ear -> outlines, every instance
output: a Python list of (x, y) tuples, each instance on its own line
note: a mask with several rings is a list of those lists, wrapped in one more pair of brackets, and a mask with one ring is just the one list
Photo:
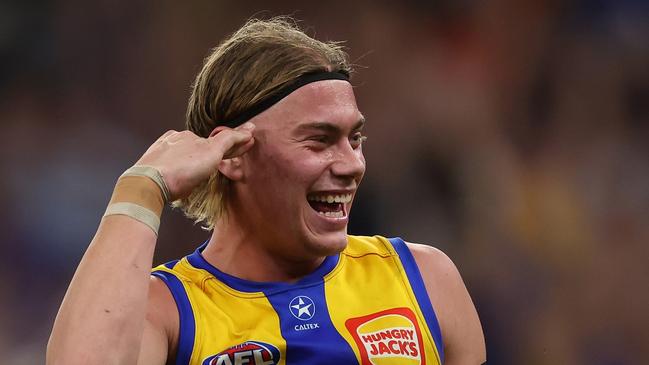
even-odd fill
[(220, 160), (218, 167), (219, 172), (221, 173), (229, 179), (235, 181), (241, 181), (244, 176), (242, 167), (241, 158), (239, 157), (233, 157), (235, 158)]
[[(234, 181), (238, 181), (242, 180), (244, 175), (243, 173), (241, 157), (235, 157), (228, 159), (224, 159), (219, 162), (218, 167), (219, 172), (225, 176), (229, 179)], [(210, 137), (212, 137), (228, 127), (222, 126), (218, 126), (210, 133)]]

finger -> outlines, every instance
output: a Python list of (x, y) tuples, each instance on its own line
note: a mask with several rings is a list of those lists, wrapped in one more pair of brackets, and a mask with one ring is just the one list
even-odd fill
[(252, 139), (252, 133), (247, 130), (236, 130), (229, 129), (225, 130), (222, 130), (213, 136), (207, 139), (212, 147), (225, 159), (226, 154), (230, 155), (236, 150), (235, 146), (238, 147), (244, 145)]
[(255, 129), (256, 125), (251, 122), (247, 122), (233, 129), (238, 130), (244, 130), (251, 131), (251, 132)]
[(254, 130), (256, 126), (251, 122), (247, 122), (243, 124), (234, 128), (231, 128), (223, 125), (215, 127), (210, 134), (208, 138), (216, 136), (219, 132), (234, 130), (241, 131), (245, 130), (250, 131)]
[(244, 154), (251, 149), (254, 144), (255, 140), (256, 139), (252, 138), (251, 139), (244, 143), (240, 144), (236, 144), (229, 150), (224, 154), (223, 159), (227, 159), (236, 157), (240, 156)]

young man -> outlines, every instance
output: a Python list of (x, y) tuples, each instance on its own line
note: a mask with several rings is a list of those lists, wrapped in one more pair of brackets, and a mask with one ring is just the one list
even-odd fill
[[(196, 79), (187, 114), (188, 131), (170, 131), (162, 135), (118, 181), (107, 211), (70, 285), (54, 325), (47, 352), (48, 364), (436, 364), (479, 364), (485, 361), (484, 339), (476, 312), (455, 265), (441, 252), (433, 248), (392, 239), (347, 236), (346, 229), (353, 199), (366, 168), (362, 148), (364, 119), (357, 106), (349, 77), (351, 70), (346, 54), (336, 45), (311, 39), (284, 18), (267, 21), (251, 21), (213, 51)], [(188, 215), (214, 231), (210, 240), (188, 257), (158, 267), (150, 274), (160, 214), (166, 201), (172, 201)]]

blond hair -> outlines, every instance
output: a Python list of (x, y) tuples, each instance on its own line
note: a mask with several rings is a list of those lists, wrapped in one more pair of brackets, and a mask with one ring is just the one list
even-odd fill
[[(347, 56), (339, 42), (321, 42), (306, 35), (290, 17), (277, 17), (267, 20), (252, 19), (212, 51), (205, 60), (202, 69), (198, 74), (193, 85), (186, 115), (186, 125), (187, 129), (202, 137), (208, 137), (214, 128), (237, 117), (241, 113), (304, 74), (319, 71), (341, 71), (351, 75), (352, 69)], [(217, 171), (206, 181), (196, 187), (188, 197), (173, 202), (173, 206), (181, 208), (186, 215), (209, 230), (213, 229), (216, 221), (225, 215), (225, 208), (231, 184), (230, 180)]]

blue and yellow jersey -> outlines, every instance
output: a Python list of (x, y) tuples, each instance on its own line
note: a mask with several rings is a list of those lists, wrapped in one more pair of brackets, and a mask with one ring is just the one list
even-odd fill
[(205, 244), (187, 257), (155, 268), (152, 274), (165, 281), (175, 300), (180, 314), (180, 328), (176, 364), (206, 365), (337, 364), (416, 364), (437, 365), (443, 362), (443, 346), (439, 325), (414, 259), (403, 240), (396, 238), (349, 236), (347, 247), (338, 255), (327, 257), (317, 270), (295, 283), (263, 283), (244, 280), (228, 275), (209, 264), (200, 254)]

